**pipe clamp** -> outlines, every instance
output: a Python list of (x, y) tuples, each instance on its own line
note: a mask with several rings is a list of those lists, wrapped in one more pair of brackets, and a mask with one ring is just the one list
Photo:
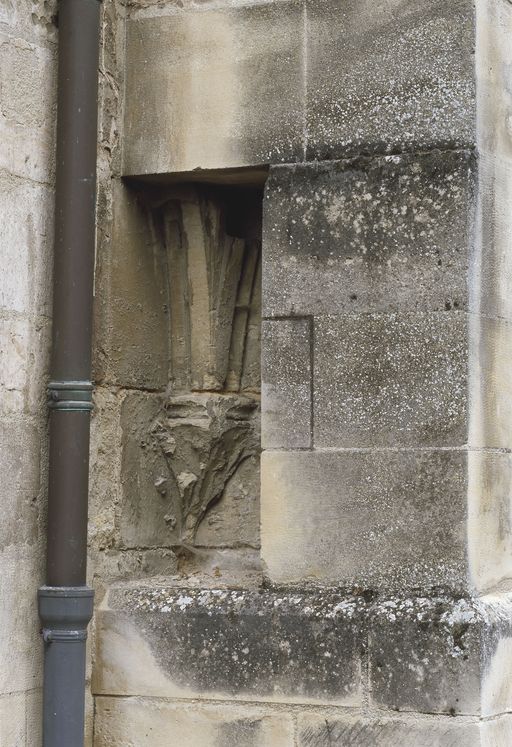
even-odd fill
[(49, 383), (47, 390), (49, 409), (54, 410), (79, 411), (90, 411), (93, 409), (92, 396), (93, 386), (90, 381), (53, 381)]

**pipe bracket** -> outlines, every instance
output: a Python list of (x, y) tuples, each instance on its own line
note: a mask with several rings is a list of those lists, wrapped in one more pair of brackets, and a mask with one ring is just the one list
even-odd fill
[(87, 639), (87, 630), (68, 630), (47, 628), (43, 628), (41, 634), (42, 632), (43, 641), (48, 644), (57, 641), (68, 642), (70, 643), (83, 641)]
[(53, 381), (49, 383), (47, 391), (48, 397), (48, 407), (52, 410), (81, 411), (90, 411), (93, 409), (92, 396), (93, 386), (90, 381)]

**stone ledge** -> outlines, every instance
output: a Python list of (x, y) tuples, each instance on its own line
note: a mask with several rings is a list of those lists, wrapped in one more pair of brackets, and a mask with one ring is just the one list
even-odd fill
[[(439, 594), (431, 597), (401, 596), (374, 598), (333, 589), (195, 589), (143, 584), (112, 587), (102, 608), (97, 612), (97, 652), (93, 689), (96, 694), (188, 698), (362, 707), (364, 698), (369, 696), (370, 709), (454, 715), (497, 716), (510, 709), (512, 698), (507, 674), (512, 666), (512, 596), (474, 598)], [(369, 661), (369, 680), (363, 675)]]
[(364, 643), (360, 615), (365, 600), (353, 596), (345, 597), (328, 591), (315, 594), (258, 590), (186, 589), (126, 586), (110, 589), (106, 606), (97, 613), (98, 639), (95, 688), (97, 694), (136, 695), (148, 694), (169, 697), (197, 697), (201, 694), (210, 698), (278, 702), (316, 702), (349, 705), (361, 705), (361, 656)]

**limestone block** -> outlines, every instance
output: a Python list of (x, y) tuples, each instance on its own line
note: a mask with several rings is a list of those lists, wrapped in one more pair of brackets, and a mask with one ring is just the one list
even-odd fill
[(512, 576), (512, 536), (510, 530), (510, 518), (512, 510), (512, 455), (493, 451), (475, 450), (468, 453), (468, 563), (473, 584), (481, 592), (499, 588), (500, 584)]
[(461, 721), (447, 717), (442, 719), (424, 718), (400, 718), (377, 717), (373, 719), (351, 718), (334, 714), (325, 716), (306, 712), (298, 715), (298, 747), (329, 747), (336, 745), (347, 747), (366, 747), (373, 744), (382, 747), (439, 747), (477, 747), (482, 744), (479, 724)]
[(374, 608), (369, 640), (371, 688), (371, 703), (380, 708), (428, 713), (473, 714), (488, 717), (498, 715), (509, 710), (512, 696), (509, 673), (512, 654), (512, 603), (509, 595), (475, 599), (456, 597), (410, 598), (404, 597), (378, 602)]
[(0, 374), (1, 408), (4, 413), (10, 413), (23, 412), (26, 408), (26, 400), (29, 366), (29, 342), (31, 334), (31, 322), (27, 319), (22, 317), (0, 318)]
[(167, 276), (165, 251), (157, 237), (151, 221), (150, 212), (129, 189), (119, 182), (113, 182), (113, 218), (112, 237), (100, 253), (100, 262), (96, 290), (96, 344), (98, 351), (95, 363), (97, 380), (124, 386), (153, 389), (164, 388), (168, 382), (169, 348)]
[(263, 304), (265, 316), (348, 313), (436, 311), (468, 308), (467, 280), (471, 222), (474, 203), (475, 161), (469, 151), (445, 152), (434, 151), (427, 154), (406, 155), (271, 168), (264, 200)]
[(507, 747), (512, 741), (512, 718), (507, 714), (495, 719), (485, 721), (481, 725), (482, 741), (481, 743), (483, 747)]
[(297, 582), (306, 580), (327, 582), (346, 587), (357, 586), (366, 589), (393, 588), (427, 588), (435, 586), (463, 587), (468, 584), (466, 557), (467, 548), (466, 531), (467, 457), (463, 451), (433, 450), (330, 451), (266, 451), (262, 456), (261, 530), (262, 556), (269, 578), (278, 583)]
[(8, 695), (0, 696), (0, 744), (4, 745), (7, 747), (21, 745), (25, 745), (26, 713), (26, 697), (24, 693), (19, 693)]
[(93, 397), (94, 407), (92, 413), (91, 428), (89, 484), (89, 509), (88, 536), (90, 544), (96, 547), (106, 548), (111, 547), (115, 530), (115, 511), (121, 500), (121, 458), (122, 448), (121, 409), (124, 395), (110, 389), (96, 386)]
[(317, 447), (426, 446), (463, 446), (467, 441), (467, 382), (468, 348), (467, 316), (461, 312), (431, 314), (389, 315), (352, 315), (316, 318), (314, 324), (314, 442)]
[(52, 193), (48, 187), (31, 183), (3, 174), (0, 178), (0, 212), (2, 216), (2, 222), (0, 226), (0, 240), (2, 247), (3, 266), (0, 278), (0, 308), (5, 311), (51, 315), (51, 305), (50, 283), (51, 275), (51, 251), (53, 226), (52, 221)]
[(16, 543), (12, 542), (0, 549), (0, 565), (2, 572), (2, 621), (0, 628), (0, 656), (2, 663), (0, 670), (0, 693), (10, 693), (31, 690), (40, 686), (42, 679), (42, 660), (43, 650), (39, 631), (40, 625), (37, 610), (37, 600), (34, 591), (43, 582), (44, 560), (43, 549), (40, 543)]
[(489, 318), (472, 315), (470, 319), (470, 337), (474, 342), (471, 348), (469, 387), (472, 406), (472, 417), (470, 422), (469, 443), (473, 448), (489, 448), (508, 449), (512, 448), (512, 383), (508, 373), (512, 356), (512, 322), (497, 318)]
[[(257, 401), (250, 398), (230, 395), (200, 393), (167, 398), (134, 392), (124, 400), (121, 418), (123, 437), (122, 477), (123, 497), (121, 520), (121, 538), (126, 547), (152, 547), (194, 542), (199, 527), (209, 508), (217, 502), (223, 504), (221, 536), (214, 539), (214, 544), (240, 544), (242, 539), (237, 530), (243, 513), (250, 513), (252, 530), (257, 530), (257, 478), (259, 446), (259, 411)], [(239, 490), (239, 511), (230, 515), (227, 510), (234, 489)], [(203, 540), (213, 539), (214, 533), (205, 529), (202, 534)], [(254, 546), (258, 544), (257, 532), (252, 536), (245, 534)], [(239, 471), (244, 464), (245, 476)], [(251, 465), (254, 471), (248, 474)]]
[(294, 747), (292, 716), (287, 714), (255, 707), (198, 705), (191, 706), (165, 701), (156, 701), (146, 698), (115, 698), (101, 697), (97, 699), (95, 729), (95, 747), (125, 747), (132, 744), (138, 747), (167, 747), (171, 744), (178, 744), (184, 747), (237, 747)]
[[(491, 0), (479, 0), (477, 6), (476, 69), (478, 90), (479, 124), (478, 133), (480, 154), (496, 155), (499, 162), (507, 161), (509, 169), (512, 156), (512, 144), (509, 115), (512, 102), (512, 92), (509, 82), (508, 72), (512, 59), (512, 50), (510, 44), (510, 34), (512, 30), (512, 8), (506, 3), (496, 3)], [(492, 194), (485, 194), (485, 197), (492, 200)]]
[(26, 700), (26, 747), (41, 747), (42, 741), (42, 690), (38, 689), (27, 693)]
[(121, 482), (122, 490), (122, 501), (120, 521), (120, 535), (122, 544), (127, 547), (140, 547), (169, 546), (176, 537), (175, 526), (166, 521), (165, 516), (179, 516), (179, 506), (173, 504), (173, 497), (157, 490), (161, 483), (165, 487), (166, 468), (165, 455), (158, 449), (149, 444), (152, 423), (157, 416), (162, 404), (161, 397), (133, 391), (124, 399), (121, 412), (122, 450)]
[(471, 310), (487, 317), (496, 317), (512, 321), (512, 269), (508, 248), (511, 239), (510, 216), (509, 208), (512, 198), (512, 157), (492, 156), (484, 153), (479, 156), (479, 201), (475, 259), (470, 277), (471, 303)]
[(39, 511), (40, 507), (37, 500), (40, 490), (40, 460), (41, 444), (37, 424), (28, 418), (7, 418), (3, 416), (0, 426), (0, 493), (4, 498), (2, 505), (2, 520), (0, 524), (0, 551), (19, 542), (33, 544), (37, 538)]
[(262, 447), (267, 448), (306, 448), (311, 446), (311, 391), (312, 387), (311, 354), (311, 321), (307, 319), (265, 320), (262, 326), (263, 343), (262, 360)]
[(19, 414), (40, 414), (45, 404), (45, 386), (49, 361), (50, 337), (51, 333), (49, 319), (17, 315), (10, 315), (0, 319), (0, 412), (9, 416)]
[(51, 126), (54, 113), (51, 106), (55, 101), (55, 96), (52, 89), (53, 79), (49, 74), (43, 63), (52, 59), (51, 51), (34, 45), (20, 38), (12, 38), (0, 37), (0, 52), (3, 62), (0, 73), (0, 82), (2, 90), (1, 112), (4, 117), (15, 124), (30, 127), (36, 127)]
[(301, 2), (284, 2), (186, 11), (152, 18), (129, 20), (127, 26), (124, 173), (134, 175), (239, 167), (275, 161), (294, 161), (303, 154), (304, 108), (303, 63), (303, 10)]
[(0, 155), (0, 168), (18, 176), (48, 183), (52, 179), (54, 142), (55, 102), (56, 87), (55, 82), (56, 68), (54, 50), (38, 46), (18, 37), (10, 38), (0, 33), (0, 87), (2, 94), (0, 108), (0, 136), (2, 144)]
[(307, 3), (307, 31), (308, 37), (307, 96), (308, 159), (324, 159), (362, 151), (417, 149), (428, 149), (432, 146), (458, 147), (475, 143), (475, 73), (474, 68), (475, 24), (473, 3), (468, 0), (436, 0), (427, 4), (417, 0), (389, 0), (378, 5), (368, 0), (314, 0)]
[(486, 316), (512, 319), (512, 276), (509, 247), (511, 239), (510, 210), (512, 195), (512, 131), (510, 115), (512, 108), (512, 91), (509, 81), (509, 71), (512, 64), (512, 52), (510, 41), (512, 30), (512, 6), (508, 3), (497, 3), (490, 0), (481, 0), (477, 5), (478, 12), (476, 62), (478, 85), (479, 129), (479, 206), (477, 242), (478, 250), (472, 281), (473, 310)]
[(254, 701), (330, 703), (358, 706), (361, 702), (361, 680), (360, 655), (364, 635), (361, 617), (364, 605), (363, 598), (343, 596), (334, 591), (320, 591), (310, 594), (299, 591), (204, 589), (176, 588), (145, 585), (112, 588), (97, 617), (97, 649), (95, 663), (94, 690), (95, 694), (130, 695), (188, 698), (228, 699)]

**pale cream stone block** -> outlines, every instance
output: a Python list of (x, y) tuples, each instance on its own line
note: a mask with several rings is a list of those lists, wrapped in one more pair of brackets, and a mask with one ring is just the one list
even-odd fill
[[(40, 686), (42, 671), (42, 659), (43, 649), (39, 632), (40, 626), (37, 610), (36, 592), (42, 581), (42, 571), (44, 567), (42, 548), (36, 544), (17, 545), (13, 543), (0, 550), (0, 567), (2, 571), (2, 590), (0, 616), (2, 621), (0, 628), (0, 659), (2, 663), (0, 670), (0, 692), (30, 690)], [(16, 524), (12, 528), (12, 539), (16, 539)]]
[(468, 583), (466, 557), (466, 510), (467, 472), (466, 453), (457, 450), (429, 451), (342, 451), (265, 451), (262, 456), (261, 530), (262, 556), (269, 578), (278, 583), (306, 581), (328, 582), (345, 587), (358, 586), (366, 589), (403, 588), (449, 585), (460, 588)]
[(0, 744), (3, 747), (18, 747), (25, 746), (26, 708), (26, 697), (24, 693), (16, 693), (11, 695), (0, 696)]
[(166, 701), (141, 698), (124, 698), (118, 699), (99, 697), (97, 701), (95, 735), (95, 747), (126, 747), (132, 745), (139, 747), (168, 747), (171, 743), (185, 747), (238, 747), (242, 745), (253, 745), (257, 747), (292, 747), (294, 743), (292, 718), (286, 713), (274, 713), (264, 709), (222, 705), (209, 706), (198, 703), (189, 706)]
[(6, 36), (0, 33), (0, 87), (1, 93), (0, 116), (0, 168), (20, 176), (44, 182), (50, 181), (52, 177), (53, 145), (55, 121), (55, 99), (56, 93), (55, 76), (56, 70), (54, 49), (37, 46), (21, 38)]
[(124, 163), (124, 174), (143, 174), (256, 165), (270, 161), (285, 162), (299, 158), (303, 152), (304, 120), (303, 43), (303, 8), (300, 2), (280, 2), (256, 5), (194, 10), (158, 17), (127, 21), (127, 52)]
[(0, 226), (0, 242), (2, 249), (2, 271), (0, 275), (0, 310), (24, 313), (35, 313), (49, 315), (51, 311), (50, 303), (51, 299), (50, 279), (51, 271), (51, 247), (53, 239), (53, 220), (52, 216), (53, 196), (50, 189), (44, 186), (21, 180), (6, 174), (0, 174), (0, 212), (2, 219)]

